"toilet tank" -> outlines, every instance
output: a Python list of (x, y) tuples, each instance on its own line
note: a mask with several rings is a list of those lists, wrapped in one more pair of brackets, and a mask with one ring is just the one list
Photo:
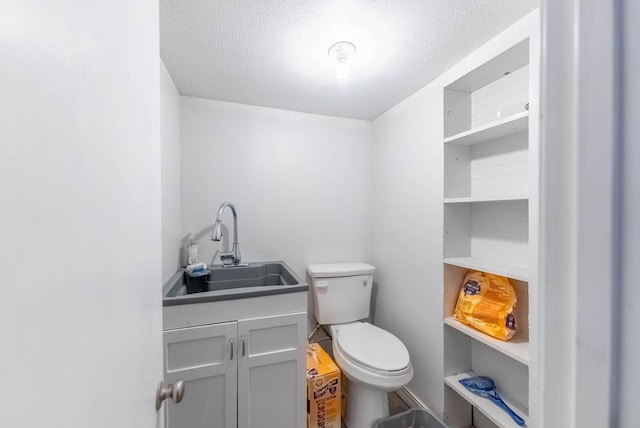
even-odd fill
[(369, 317), (371, 294), (373, 280), (374, 266), (363, 263), (335, 263), (333, 264), (321, 264), (309, 265), (307, 271), (311, 279), (314, 296), (316, 318), (320, 324), (327, 325), (352, 322)]

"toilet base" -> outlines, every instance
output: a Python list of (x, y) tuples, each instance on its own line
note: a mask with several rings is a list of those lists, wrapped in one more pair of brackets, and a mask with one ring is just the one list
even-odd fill
[(379, 389), (372, 389), (360, 383), (352, 382), (347, 379), (349, 383), (348, 388), (347, 407), (345, 417), (345, 423), (348, 428), (371, 428), (374, 422), (379, 419), (389, 416), (388, 395), (386, 391)]

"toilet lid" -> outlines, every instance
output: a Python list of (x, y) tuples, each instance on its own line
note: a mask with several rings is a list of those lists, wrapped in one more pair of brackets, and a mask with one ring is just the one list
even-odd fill
[(405, 369), (410, 363), (409, 353), (403, 343), (396, 337), (390, 333), (369, 323), (357, 323), (341, 326), (338, 332), (337, 343), (345, 356), (356, 362), (375, 370), (384, 371), (397, 371)]

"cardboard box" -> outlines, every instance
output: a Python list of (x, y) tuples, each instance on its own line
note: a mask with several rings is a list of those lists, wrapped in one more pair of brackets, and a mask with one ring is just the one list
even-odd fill
[(307, 428), (341, 428), (341, 373), (339, 368), (324, 350), (316, 343), (312, 343), (307, 346), (306, 362), (307, 370)]
[(348, 380), (344, 374), (342, 372), (341, 379), (341, 415), (343, 420), (346, 419), (347, 400), (348, 388), (349, 387)]

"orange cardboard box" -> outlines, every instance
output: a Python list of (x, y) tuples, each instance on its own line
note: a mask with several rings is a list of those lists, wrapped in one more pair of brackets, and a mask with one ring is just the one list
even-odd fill
[(307, 372), (307, 428), (341, 428), (341, 373), (339, 368), (324, 350), (316, 343), (312, 343), (307, 346), (306, 360)]

